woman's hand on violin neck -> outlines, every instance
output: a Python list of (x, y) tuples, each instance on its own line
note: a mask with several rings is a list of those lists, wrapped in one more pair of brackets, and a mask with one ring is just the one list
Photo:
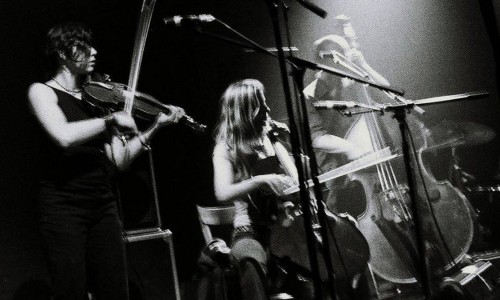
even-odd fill
[(288, 176), (280, 174), (268, 174), (264, 175), (260, 175), (256, 176), (256, 177), (265, 189), (269, 189), (271, 191), (276, 195), (283, 196), (283, 191), (295, 184), (293, 179)]
[(185, 110), (179, 107), (169, 105), (168, 108), (170, 109), (170, 113), (168, 114), (161, 112), (158, 115), (155, 122), (159, 127), (163, 126), (178, 123), (185, 114)]

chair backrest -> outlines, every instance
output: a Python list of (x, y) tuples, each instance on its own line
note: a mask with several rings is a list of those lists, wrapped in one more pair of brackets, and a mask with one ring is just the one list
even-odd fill
[(227, 225), (232, 224), (234, 219), (236, 210), (233, 205), (229, 206), (213, 207), (203, 207), (197, 205), (198, 215), (200, 224), (205, 241), (208, 245), (213, 239), (210, 227), (208, 226), (219, 225)]

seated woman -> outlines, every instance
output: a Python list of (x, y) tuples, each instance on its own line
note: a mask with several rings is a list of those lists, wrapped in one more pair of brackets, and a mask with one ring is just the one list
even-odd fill
[[(233, 239), (231, 247), (232, 254), (240, 262), (240, 282), (243, 299), (268, 299), (266, 275), (268, 268), (270, 236), (269, 227), (274, 221), (279, 196), (283, 196), (283, 191), (294, 184), (294, 179), (286, 175), (280, 163), (288, 166), (293, 163), (287, 153), (283, 154), (284, 148), (275, 145), (273, 135), (268, 134), (276, 128), (276, 123), (270, 119), (262, 83), (254, 79), (246, 79), (231, 84), (224, 93), (221, 100), (221, 114), (215, 133), (216, 144), (213, 152), (214, 182), (215, 195), (218, 201), (224, 203), (233, 202), (236, 208), (236, 215), (234, 220)], [(296, 177), (293, 167), (292, 172), (288, 172), (291, 176)], [(351, 145), (345, 149), (354, 149), (355, 145)], [(348, 144), (347, 140), (336, 138)], [(331, 145), (332, 149), (338, 145)]]
[[(268, 107), (265, 101), (263, 84), (253, 79), (248, 79), (231, 84), (226, 90), (222, 97), (220, 120), (215, 133), (216, 144), (213, 155), (215, 196), (219, 202), (233, 202), (236, 207), (236, 213), (234, 224), (232, 247), (232, 253), (240, 263), (241, 284), (243, 299), (268, 299), (265, 275), (267, 271), (269, 236), (268, 226), (270, 222), (267, 204), (259, 198), (259, 194), (271, 193), (278, 196), (288, 187), (293, 184), (292, 178), (278, 173), (282, 173), (276, 158), (273, 147), (267, 135), (269, 124)], [(262, 169), (264, 165), (270, 166), (269, 170), (258, 175), (258, 169)]]

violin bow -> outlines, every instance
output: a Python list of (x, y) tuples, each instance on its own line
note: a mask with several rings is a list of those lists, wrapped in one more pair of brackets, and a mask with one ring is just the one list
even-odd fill
[(147, 37), (153, 12), (156, 0), (144, 0), (143, 3), (136, 33), (133, 52), (129, 77), (128, 86), (128, 92), (125, 98), (124, 110), (131, 116), (133, 106), (134, 98), (137, 88), (138, 79), (144, 50)]

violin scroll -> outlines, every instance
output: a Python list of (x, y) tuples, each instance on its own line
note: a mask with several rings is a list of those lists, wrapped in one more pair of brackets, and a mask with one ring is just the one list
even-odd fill
[(181, 120), (181, 122), (185, 125), (189, 127), (196, 132), (200, 133), (204, 133), (206, 130), (207, 126), (203, 124), (197, 122), (191, 117), (187, 115), (184, 115)]

